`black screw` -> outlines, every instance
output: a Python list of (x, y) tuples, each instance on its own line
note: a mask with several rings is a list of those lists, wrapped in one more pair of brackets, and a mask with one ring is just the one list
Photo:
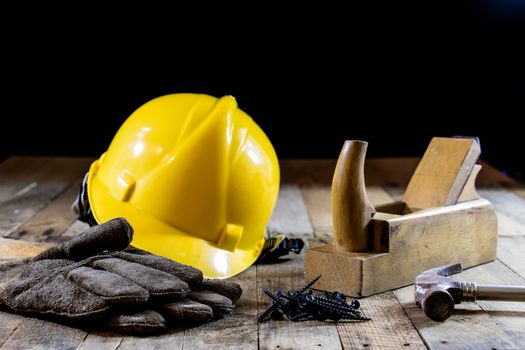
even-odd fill
[(273, 303), (258, 319), (258, 322), (264, 322), (270, 315), (274, 318), (281, 317), (285, 314), (290, 321), (300, 321), (313, 319), (318, 320), (330, 320), (337, 321), (342, 319), (349, 320), (358, 320), (362, 321), (370, 319), (363, 316), (358, 310), (360, 306), (359, 302), (354, 298), (348, 305), (345, 295), (339, 292), (326, 293), (325, 296), (320, 296), (314, 295), (312, 290), (305, 294), (305, 292), (322, 276), (319, 276), (299, 290), (294, 292), (284, 292), (280, 289), (276, 294), (272, 294), (268, 289), (263, 292), (272, 299)]

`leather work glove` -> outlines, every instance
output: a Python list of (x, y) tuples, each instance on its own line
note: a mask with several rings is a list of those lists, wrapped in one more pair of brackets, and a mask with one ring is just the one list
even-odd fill
[(200, 270), (148, 252), (129, 246), (134, 231), (131, 226), (124, 218), (117, 218), (92, 227), (70, 241), (51, 248), (32, 258), (12, 260), (0, 262), (0, 303), (17, 312), (43, 317), (49, 317), (84, 326), (98, 325), (105, 328), (128, 333), (144, 334), (161, 332), (171, 325), (191, 325), (206, 322), (232, 312), (235, 303), (242, 293), (240, 286), (236, 283), (224, 280), (204, 280)]

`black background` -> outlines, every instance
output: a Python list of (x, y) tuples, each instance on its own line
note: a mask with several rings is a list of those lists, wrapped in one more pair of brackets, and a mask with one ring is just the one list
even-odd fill
[(300, 3), (294, 6), (254, 2), (247, 5), (163, 3), (144, 1), (110, 1), (99, 4), (60, 5), (19, 3), (15, 9), (2, 8), (1, 88), (2, 100), (0, 158), (15, 154), (98, 156), (105, 150), (119, 126), (137, 107), (151, 99), (168, 93), (185, 92), (205, 93), (219, 97), (226, 94), (235, 96), (239, 104), (264, 130), (274, 145), (279, 157), (337, 157), (344, 139), (363, 139), (369, 141), (368, 156), (421, 156), (432, 136), (468, 135), (481, 137), (482, 158), (513, 176), (523, 179), (524, 165), (521, 123), (525, 114), (525, 2), (514, 0), (444, 2), (350, 2), (340, 7), (327, 3)]

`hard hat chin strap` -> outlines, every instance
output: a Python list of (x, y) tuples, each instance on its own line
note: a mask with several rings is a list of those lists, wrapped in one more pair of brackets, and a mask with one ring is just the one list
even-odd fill
[(304, 246), (304, 241), (299, 238), (288, 238), (283, 235), (279, 235), (266, 239), (262, 250), (256, 263), (265, 263), (275, 261), (281, 257), (287, 255), (291, 252), (298, 254), (301, 252)]
[(87, 185), (88, 173), (86, 173), (84, 177), (80, 187), (80, 191), (72, 205), (72, 209), (78, 216), (78, 220), (88, 223), (91, 227), (98, 224), (95, 219), (91, 210), (90, 204), (88, 198)]

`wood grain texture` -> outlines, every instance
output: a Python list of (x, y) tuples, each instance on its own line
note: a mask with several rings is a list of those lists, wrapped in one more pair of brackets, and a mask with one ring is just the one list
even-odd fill
[[(341, 345), (335, 323), (311, 321), (303, 322), (294, 322), (286, 320), (279, 321), (271, 320), (259, 324), (259, 349), (317, 349), (321, 348), (334, 349), (341, 349)], [(296, 257), (285, 262), (276, 264), (260, 265), (257, 266), (257, 279), (260, 287), (258, 296), (259, 314), (271, 305), (271, 300), (261, 291), (265, 289), (275, 292), (280, 289), (286, 291), (296, 290), (302, 288), (305, 284), (302, 258)]]
[(440, 207), (455, 204), (457, 201), (468, 179), (481, 152), (479, 144), (475, 139), (449, 138), (434, 137), (431, 141), (427, 149), (413, 175), (406, 189), (403, 200), (413, 211), (427, 208)]
[(21, 193), (26, 192), (32, 188), (36, 186), (36, 182), (30, 181), (4, 181), (0, 183), (0, 205), (4, 203), (14, 197), (19, 195)]
[(77, 349), (78, 350), (114, 350), (119, 349), (123, 339), (122, 335), (109, 332), (90, 332)]
[(525, 251), (525, 236), (517, 236), (513, 237), (499, 237), (498, 250), (497, 255), (499, 260), (523, 278), (525, 278), (525, 260), (523, 259), (523, 255)]
[(62, 235), (62, 237), (69, 239), (70, 239), (80, 234), (86, 230), (90, 226), (86, 223), (78, 220), (76, 220), (66, 229)]
[(48, 243), (26, 242), (13, 239), (0, 238), (0, 260), (5, 259), (10, 259), (25, 258), (34, 256), (53, 245)]
[(6, 237), (11, 234), (12, 231), (16, 229), (24, 222), (30, 218), (57, 196), (65, 189), (67, 185), (62, 183), (46, 183), (28, 187), (28, 191), (21, 191), (15, 196), (1, 204), (0, 205), (0, 215), (3, 219), (0, 223), (0, 236)]
[(495, 208), (497, 210), (516, 220), (522, 224), (525, 224), (525, 200), (519, 196), (513, 193), (508, 191), (501, 187), (496, 187), (492, 188), (480, 188), (478, 192), (479, 192), (482, 197), (490, 201)]
[(0, 350), (3, 345), (9, 338), (17, 328), (24, 319), (23, 316), (10, 313), (6, 312), (0, 311)]
[(18, 191), (8, 199), (3, 201), (0, 205), (0, 217), (4, 218), (0, 223), (0, 236), (6, 236), (16, 229), (71, 185), (73, 181), (78, 181), (88, 169), (91, 159), (87, 158), (45, 157), (14, 157), (8, 159), (0, 164), (0, 177), (3, 186), (10, 186), (21, 182), (29, 184)]
[(522, 223), (510, 216), (497, 210), (496, 209), (496, 213), (498, 221), (498, 232), (499, 236), (514, 236), (525, 235), (525, 224)]
[(61, 236), (70, 226), (78, 218), (71, 208), (72, 204), (79, 192), (79, 183), (74, 183), (43, 208), (17, 229), (11, 232), (7, 237), (31, 241), (42, 241), (61, 242), (68, 239)]
[[(172, 330), (164, 334), (160, 335), (151, 337), (132, 337), (130, 336), (122, 338), (121, 342), (116, 349), (121, 350), (130, 350), (135, 349), (146, 350), (169, 349), (180, 350), (184, 349), (184, 330)], [(94, 350), (97, 348), (92, 348)]]
[(4, 350), (19, 349), (27, 349), (38, 350), (42, 349), (71, 350), (77, 349), (87, 335), (85, 331), (56, 323), (27, 317), (20, 323), (16, 329), (3, 344), (0, 349)]
[(295, 185), (282, 185), (280, 189), (277, 201), (271, 217), (267, 226), (267, 230), (270, 237), (280, 234), (286, 233), (287, 237), (299, 237), (307, 239), (313, 238), (313, 230), (299, 186)]
[(333, 238), (332, 212), (331, 211), (331, 186), (309, 186), (302, 188), (302, 192), (305, 203), (314, 231), (314, 236), (317, 241), (315, 245), (320, 243), (325, 244), (331, 243)]
[(345, 349), (426, 349), (425, 345), (392, 292), (387, 292), (359, 300), (361, 304), (361, 310), (372, 320), (363, 322), (338, 322), (337, 326), (343, 345)]

